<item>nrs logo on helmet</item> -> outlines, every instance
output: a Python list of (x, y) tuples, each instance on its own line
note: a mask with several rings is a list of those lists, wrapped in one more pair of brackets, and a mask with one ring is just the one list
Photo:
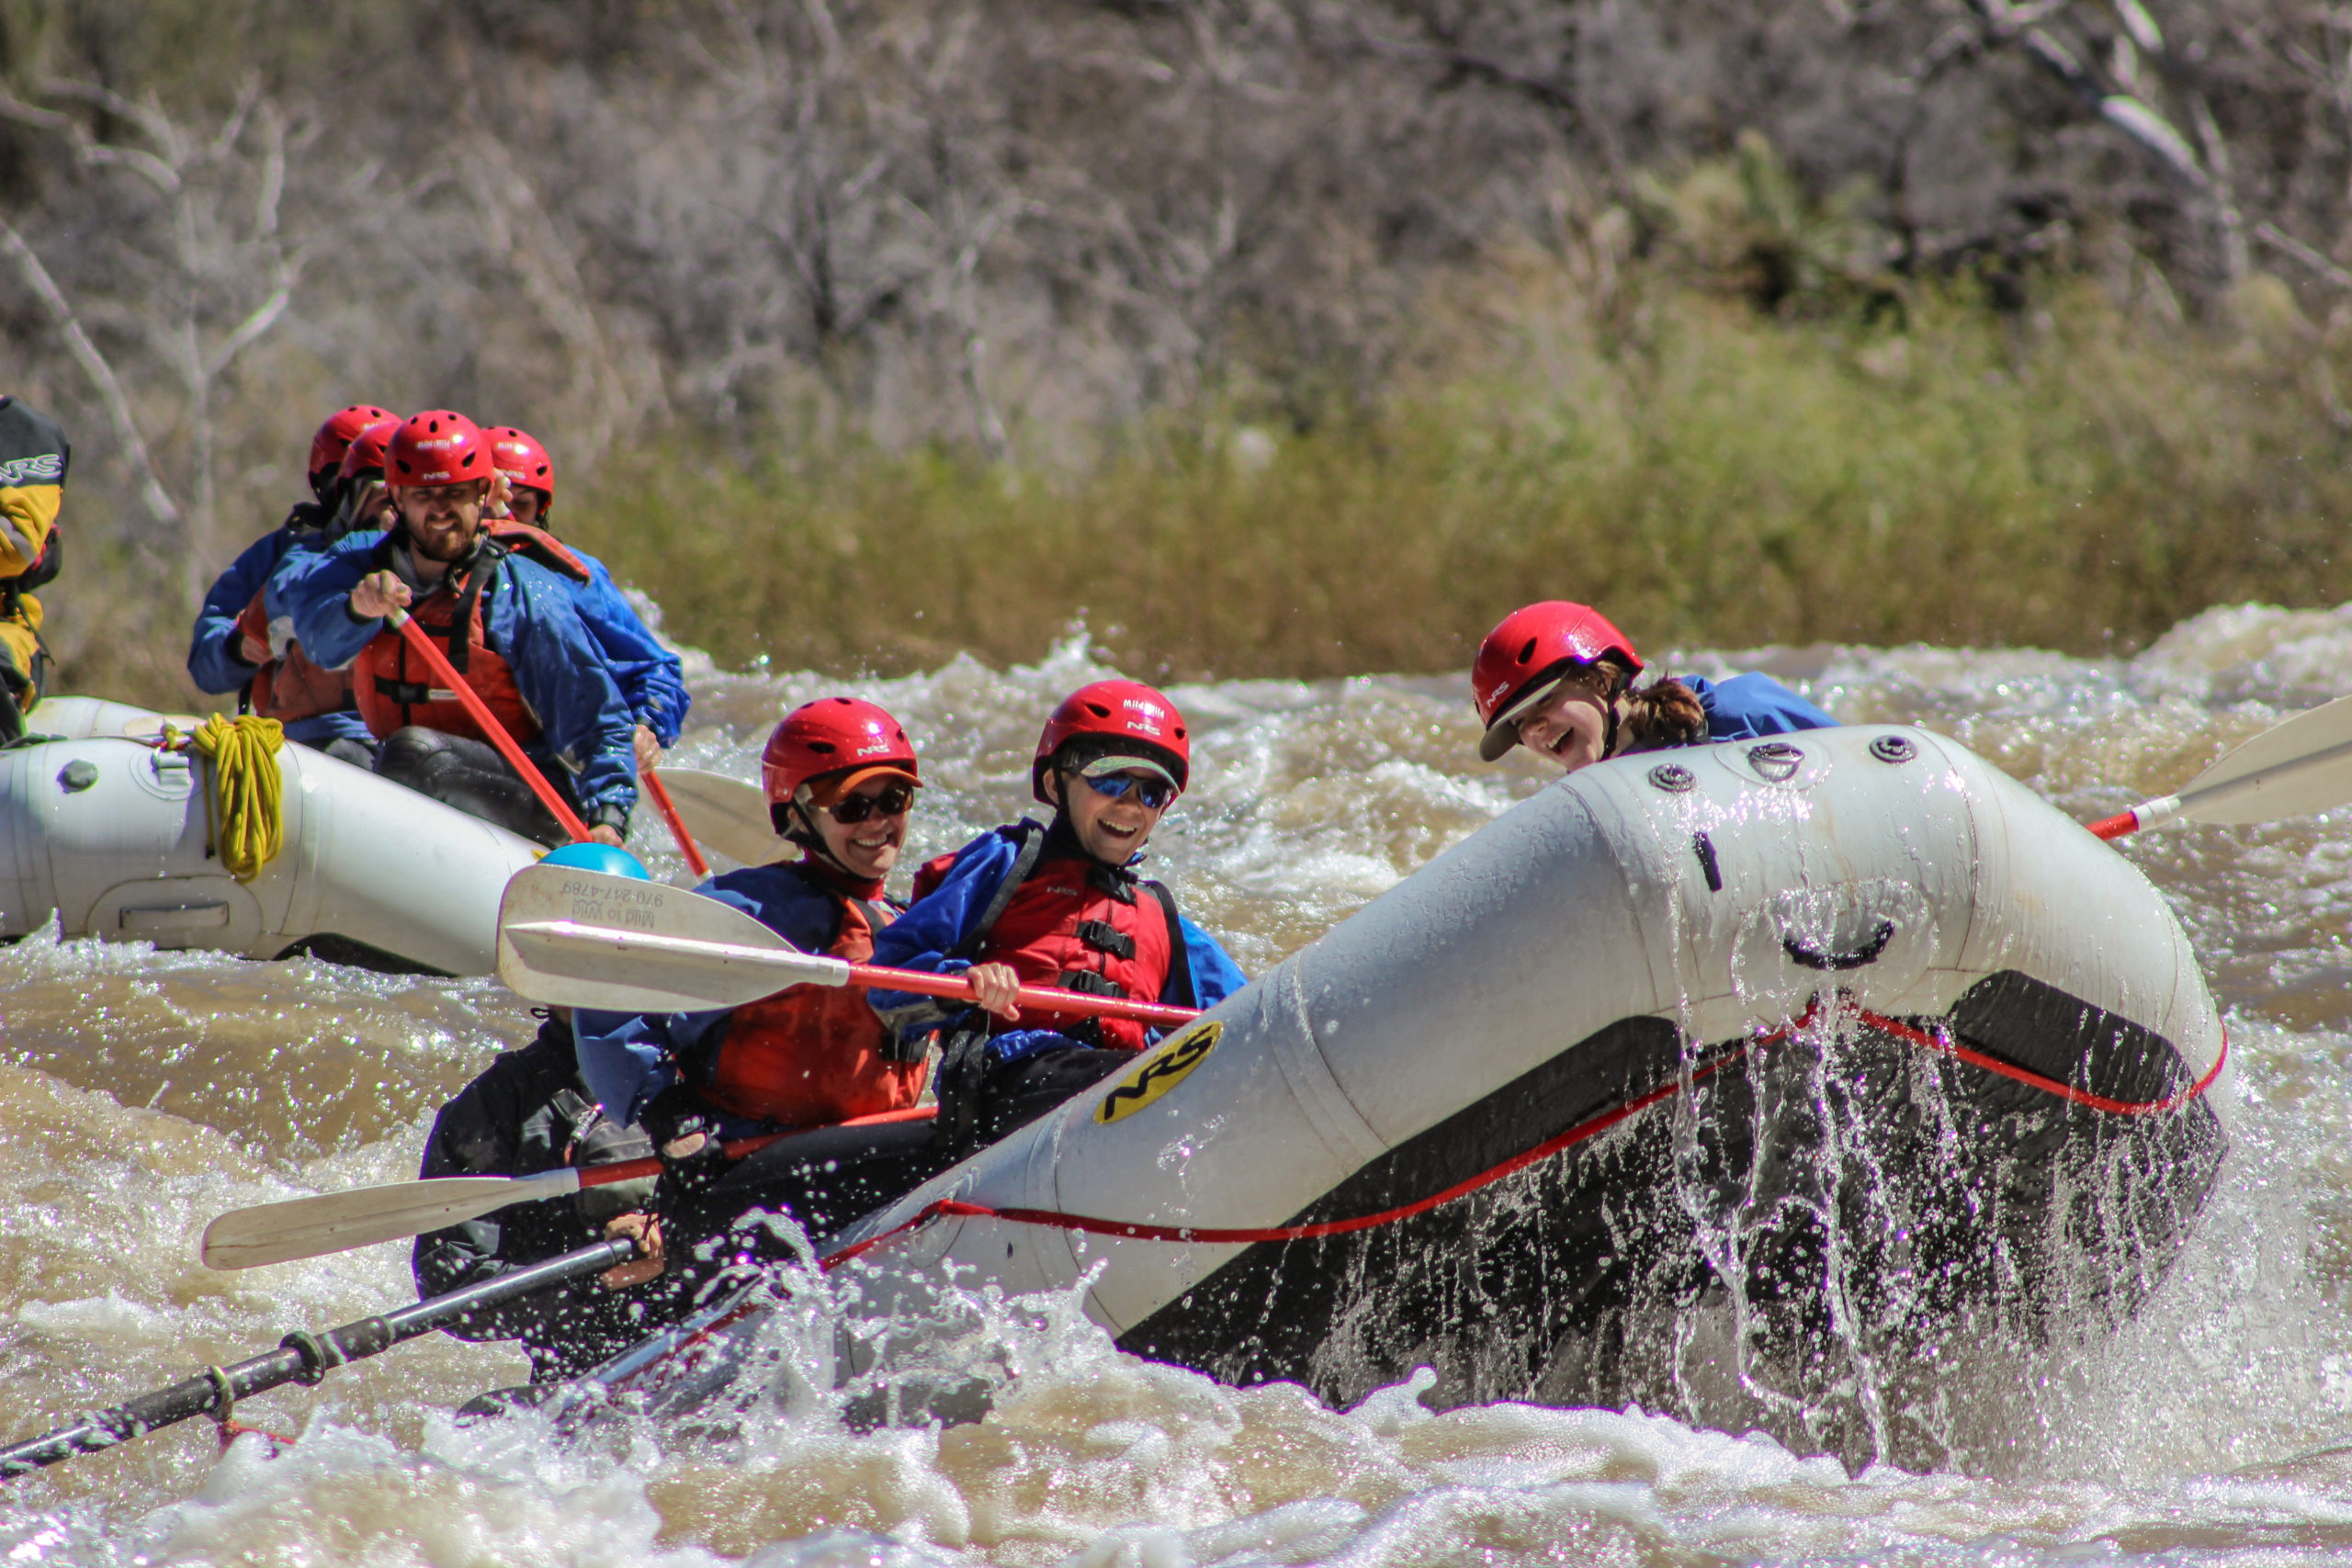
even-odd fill
[(1056, 802), (1046, 793), (1046, 775), (1066, 747), (1081, 742), (1096, 743), (1098, 755), (1138, 746), (1149, 749), (1180, 791), (1186, 785), (1189, 767), (1189, 737), (1182, 714), (1162, 693), (1138, 682), (1120, 679), (1092, 682), (1069, 694), (1055, 710), (1045, 727), (1032, 764), (1033, 796), (1048, 806)]

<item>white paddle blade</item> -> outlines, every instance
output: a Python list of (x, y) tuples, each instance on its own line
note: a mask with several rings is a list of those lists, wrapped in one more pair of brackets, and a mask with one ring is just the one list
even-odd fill
[(2182, 817), (2215, 824), (2248, 824), (2325, 811), (2352, 800), (2352, 696), (2304, 712), (2265, 731), (2232, 750), (2177, 793)]
[(471, 1220), (514, 1203), (567, 1195), (578, 1190), (578, 1170), (566, 1168), (530, 1178), (455, 1178), (404, 1183), (320, 1195), (234, 1211), (217, 1217), (205, 1231), (199, 1256), (213, 1269), (237, 1269), (314, 1257), (412, 1236)]
[(802, 953), (757, 919), (728, 905), (693, 893), (632, 878), (542, 864), (528, 868), (511, 878), (502, 903), (498, 949), (498, 976), (511, 989), (531, 1000), (622, 1012), (694, 1010), (738, 1006), (802, 982), (842, 986), (849, 972), (843, 961)]
[(664, 765), (659, 773), (690, 834), (707, 850), (714, 850), (746, 865), (763, 863), (777, 858), (786, 846), (774, 830), (768, 801), (758, 784), (720, 773)]
[(799, 953), (559, 921), (508, 923), (500, 928), (500, 977), (520, 996), (554, 1004), (620, 1012), (692, 1011), (741, 1006), (799, 984), (842, 986), (850, 976), (847, 961)]

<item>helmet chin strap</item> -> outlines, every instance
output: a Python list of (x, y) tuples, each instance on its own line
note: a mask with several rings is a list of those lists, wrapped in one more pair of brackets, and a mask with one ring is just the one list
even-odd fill
[(1069, 807), (1071, 772), (1057, 765), (1051, 765), (1046, 772), (1055, 782), (1054, 816), (1047, 830), (1077, 842), (1076, 824)]
[(789, 807), (799, 826), (785, 835), (788, 841), (802, 849), (806, 854), (830, 864), (846, 875), (858, 875), (838, 857), (815, 825), (809, 808), (796, 798)]

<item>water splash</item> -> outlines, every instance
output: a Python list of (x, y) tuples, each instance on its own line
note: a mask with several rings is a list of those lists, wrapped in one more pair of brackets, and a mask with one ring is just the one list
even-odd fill
[[(527, 1423), (458, 1428), (449, 1412), (525, 1370), (507, 1350), (435, 1338), (251, 1404), (245, 1418), (303, 1438), (276, 1461), (248, 1438), (223, 1461), (200, 1426), (159, 1435), (0, 1491), (0, 1559), (14, 1562), (385, 1560), (857, 1564), (1886, 1561), (1941, 1563), (2341, 1559), (2352, 1541), (2352, 1461), (2305, 1455), (2352, 1434), (2352, 814), (2309, 822), (2154, 833), (2122, 847), (2172, 897), (2230, 1013), (2236, 1067), (2222, 1086), (2233, 1150), (2202, 1225), (2152, 1299), (2096, 1353), (2060, 1347), (2021, 1369), (2018, 1400), (1963, 1391), (1906, 1416), (1901, 1364), (1871, 1363), (1878, 1414), (1847, 1466), (1756, 1434), (1701, 1430), (1661, 1413), (1450, 1403), (1429, 1374), (1335, 1412), (1287, 1385), (1238, 1390), (1119, 1354), (1068, 1300), (984, 1303), (969, 1347), (1005, 1375), (986, 1423), (851, 1432), (825, 1372), (830, 1307), (800, 1320), (803, 1383), (734, 1437), (636, 1427), (616, 1447), (553, 1442)], [(267, 965), (37, 938), (0, 953), (0, 1426), (12, 1432), (407, 1298), (400, 1247), (225, 1277), (194, 1264), (194, 1235), (221, 1208), (411, 1174), (432, 1108), (532, 1026), (524, 1008), (486, 984), (382, 979), (307, 963)], [(1476, 725), (1455, 680), (1228, 683), (1178, 691), (1198, 731), (1199, 785), (1172, 814), (1153, 862), (1253, 971), (1291, 951), (1546, 780), (1532, 763), (1476, 764)], [(1678, 656), (1679, 670), (1775, 669), (1848, 719), (1924, 722), (1993, 757), (2081, 818), (2165, 789), (2286, 711), (2332, 694), (2352, 658), (2352, 616), (2240, 609), (2200, 615), (2129, 662), (2025, 652), (1830, 649)], [(1024, 807), (1028, 753), (1046, 704), (1101, 668), (1082, 640), (1001, 674), (965, 659), (910, 680), (859, 684), (908, 718), (937, 784), (917, 808), (915, 852), (933, 854)], [(684, 762), (745, 775), (783, 709), (843, 684), (813, 675), (727, 675), (702, 668)], [(1791, 1096), (1835, 1110), (1834, 1082), (1877, 1066), (1868, 1037), (1832, 1033)], [(1955, 1446), (1966, 1468), (1912, 1474), (1870, 1460), (1910, 1420)], [(1693, 1312), (1682, 1375), (1736, 1359), (1730, 1318)], [(1868, 1159), (1866, 1130), (1830, 1117), (1812, 1156)], [(1865, 1380), (1849, 1362), (1802, 1397), (1859, 1409)], [(634, 840), (667, 874), (683, 871), (650, 821)]]

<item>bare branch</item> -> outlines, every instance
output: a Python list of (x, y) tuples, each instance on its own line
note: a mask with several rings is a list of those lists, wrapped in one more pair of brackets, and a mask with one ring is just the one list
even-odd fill
[(2188, 96), (2193, 123), (2204, 152), (2205, 164), (2210, 173), (2210, 188), (2217, 206), (2222, 231), (2224, 275), (2233, 284), (2245, 276), (2249, 265), (2244, 221), (2235, 196), (2233, 170), (2225, 140), (2203, 94), (2192, 92)]
[(2314, 248), (2287, 233), (2271, 221), (2265, 220), (2256, 224), (2252, 231), (2253, 236), (2302, 265), (2339, 288), (2352, 289), (2352, 271), (2348, 271)]
[(134, 123), (175, 164), (178, 160), (178, 135), (175, 128), (155, 105), (139, 105), (99, 85), (82, 81), (52, 78), (44, 80), (39, 85), (40, 92), (52, 96), (68, 97), (91, 104), (108, 114)]
[(165, 195), (176, 194), (182, 185), (177, 171), (163, 160), (142, 150), (119, 147), (96, 141), (85, 127), (71, 116), (25, 104), (0, 91), (0, 115), (65, 137), (84, 164), (129, 168)]
[(237, 100), (216, 136), (198, 156), (204, 162), (217, 161), (229, 153), (241, 137), (249, 116), (260, 97), (260, 84), (257, 76), (249, 75), (241, 85)]
[(153, 519), (160, 524), (176, 525), (181, 518), (180, 511), (160, 481), (123, 389), (109, 363), (85, 333), (70, 303), (44, 265), (13, 226), (0, 219), (0, 252), (14, 257), (23, 278), (51, 312), (73, 356), (91, 379), (107, 411), (117, 438), (141, 480), (141, 495)]
[(2208, 188), (2212, 179), (2186, 139), (2173, 127), (2142, 101), (2119, 93), (2100, 99), (2098, 107), (2102, 117), (2159, 159), (2178, 176), (2199, 188)]
[(277, 235), (287, 170), (287, 141), (284, 124), (274, 106), (265, 103), (262, 107), (262, 126), (265, 141), (265, 153), (263, 172), (256, 197), (254, 223), (257, 234), (273, 238)]
[(280, 282), (271, 294), (219, 344), (204, 365), (203, 374), (207, 380), (218, 377), (255, 342), (271, 329), (290, 304), (300, 269), (291, 265), (279, 266)]

